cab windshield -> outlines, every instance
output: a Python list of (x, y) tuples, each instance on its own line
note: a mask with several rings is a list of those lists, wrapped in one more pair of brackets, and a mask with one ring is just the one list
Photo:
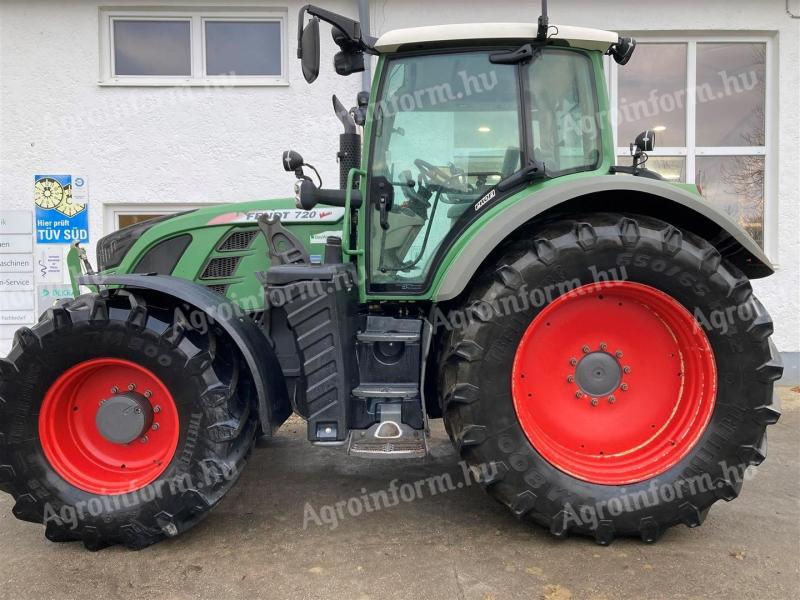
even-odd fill
[[(371, 287), (376, 290), (404, 289), (416, 292), (422, 287), (449, 232), (476, 212), (474, 204), (500, 182), (522, 168), (527, 155), (545, 163), (548, 175), (596, 168), (600, 154), (592, 65), (587, 54), (566, 50), (547, 49), (526, 66), (491, 64), (489, 50), (393, 58), (387, 63), (374, 111), (371, 177), (385, 177), (394, 188), (394, 203), (382, 228), (380, 213), (372, 208), (369, 218)], [(531, 107), (523, 108), (521, 99), (528, 95)]]

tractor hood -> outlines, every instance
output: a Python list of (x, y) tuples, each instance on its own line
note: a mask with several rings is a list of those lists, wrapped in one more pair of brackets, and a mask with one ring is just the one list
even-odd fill
[[(269, 266), (266, 241), (258, 226), (258, 218), (264, 214), (280, 216), (282, 224), (298, 238), (310, 255), (312, 262), (321, 261), (327, 237), (341, 236), (345, 212), (343, 208), (322, 206), (309, 210), (296, 209), (294, 197), (209, 206), (195, 210), (161, 217), (120, 230), (102, 238), (97, 243), (98, 271), (103, 274), (150, 273), (180, 277), (208, 287), (219, 293), (239, 298), (245, 295), (260, 299), (262, 295), (255, 273), (266, 270)], [(71, 251), (70, 272), (74, 284), (85, 268), (79, 269), (78, 248)]]

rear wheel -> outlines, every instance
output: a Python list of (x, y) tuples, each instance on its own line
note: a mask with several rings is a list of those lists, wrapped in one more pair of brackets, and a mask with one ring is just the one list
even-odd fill
[(141, 548), (186, 530), (206, 515), (236, 481), (250, 451), (256, 430), (255, 414), (250, 407), (249, 380), (235, 348), (228, 347), (227, 338), (212, 327), (201, 331), (190, 327), (184, 314), (162, 299), (119, 291), (108, 294), (83, 296), (50, 309), (35, 327), (18, 331), (10, 356), (0, 362), (0, 488), (16, 497), (13, 514), (23, 520), (45, 524), (46, 537), (54, 541), (82, 540), (90, 550), (113, 544)]
[(780, 416), (772, 401), (772, 386), (783, 370), (772, 342), (772, 321), (752, 293), (748, 280), (705, 241), (652, 218), (600, 214), (538, 227), (525, 239), (509, 243), (492, 259), (492, 265), (476, 282), (458, 313), (462, 327), (453, 327), (444, 348), (441, 384), (446, 428), (463, 458), (478, 471), (487, 490), (519, 516), (545, 525), (558, 537), (570, 531), (593, 535), (599, 543), (608, 544), (615, 535), (637, 535), (650, 542), (675, 523), (699, 526), (713, 502), (738, 496), (747, 466), (760, 464), (766, 454), (766, 427)]

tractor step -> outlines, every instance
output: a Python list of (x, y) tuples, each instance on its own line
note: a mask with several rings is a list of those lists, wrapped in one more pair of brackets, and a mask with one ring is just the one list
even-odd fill
[(348, 445), (348, 454), (365, 458), (389, 459), (404, 458), (424, 458), (427, 454), (427, 435), (424, 429), (415, 429), (402, 422), (402, 404), (379, 404), (380, 421), (365, 430), (351, 430)]

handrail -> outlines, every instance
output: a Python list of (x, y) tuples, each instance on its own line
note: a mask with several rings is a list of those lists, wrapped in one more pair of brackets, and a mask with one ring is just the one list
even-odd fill
[(364, 170), (356, 168), (352, 168), (348, 173), (345, 194), (345, 221), (342, 232), (342, 250), (345, 255), (350, 256), (357, 256), (365, 254), (363, 249), (350, 250), (350, 238), (351, 222), (350, 217), (352, 192), (353, 188), (353, 182), (356, 175), (358, 175), (365, 179), (368, 173)]

